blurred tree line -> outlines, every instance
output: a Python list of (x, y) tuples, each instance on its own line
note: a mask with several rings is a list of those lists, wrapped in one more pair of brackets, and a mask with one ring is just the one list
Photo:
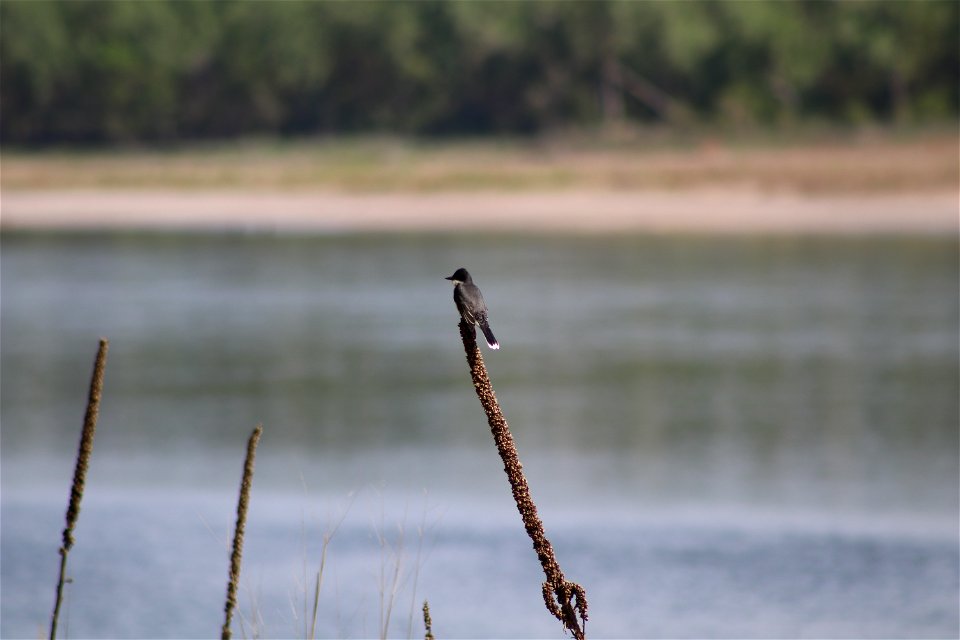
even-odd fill
[(341, 3), (297, 2), (33, 2), (5, 0), (0, 5), (0, 135), (5, 142), (30, 143), (163, 141), (265, 133), (287, 135), (333, 132), (386, 132), (410, 134), (523, 133), (608, 122), (718, 123), (782, 125), (811, 120), (854, 124), (869, 121), (922, 123), (958, 117), (960, 5), (956, 0), (921, 2), (387, 2)]

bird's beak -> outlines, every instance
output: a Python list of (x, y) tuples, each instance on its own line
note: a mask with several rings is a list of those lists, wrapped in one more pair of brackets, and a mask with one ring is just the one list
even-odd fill
[(450, 276), (448, 277), (443, 278), (450, 281), (452, 281), (454, 280), (454, 276)]

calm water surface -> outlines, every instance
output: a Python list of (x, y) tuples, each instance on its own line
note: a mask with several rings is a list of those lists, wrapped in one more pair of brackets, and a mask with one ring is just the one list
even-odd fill
[(429, 599), (437, 637), (563, 637), (539, 596), (542, 573), (526, 538), (466, 367), (449, 284), (442, 278), (465, 265), (483, 289), (502, 350), (484, 355), (547, 529), (567, 577), (585, 585), (590, 603), (589, 636), (605, 637), (956, 637), (958, 630), (958, 251), (954, 238), (765, 239), (648, 237), (139, 235), (127, 234), (57, 235), (6, 233), (2, 236), (1, 520), (2, 637), (42, 636), (52, 607), (59, 539), (92, 360), (100, 335), (112, 340), (100, 424), (70, 568), (66, 621), (70, 637), (210, 637), (220, 628), (235, 503), (246, 437), (257, 422), (264, 423), (246, 539), (238, 636), (303, 637), (325, 533), (331, 533), (320, 596), (318, 635), (422, 637), (419, 607)]

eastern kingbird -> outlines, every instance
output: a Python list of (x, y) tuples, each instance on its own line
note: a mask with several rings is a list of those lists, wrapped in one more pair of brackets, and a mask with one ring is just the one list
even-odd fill
[(453, 298), (462, 318), (470, 325), (478, 325), (482, 331), (490, 348), (495, 350), (501, 348), (488, 324), (488, 311), (479, 288), (474, 283), (469, 273), (463, 268), (459, 268), (452, 276), (444, 278), (454, 283), (454, 289)]

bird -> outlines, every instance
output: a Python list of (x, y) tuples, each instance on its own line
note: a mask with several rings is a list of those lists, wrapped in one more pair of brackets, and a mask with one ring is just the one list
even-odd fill
[(454, 286), (453, 298), (461, 316), (470, 326), (475, 325), (479, 326), (484, 335), (489, 348), (495, 350), (499, 349), (500, 345), (489, 326), (488, 319), (488, 311), (480, 290), (473, 282), (472, 277), (466, 269), (461, 267), (456, 270), (453, 275), (445, 278), (453, 282)]

